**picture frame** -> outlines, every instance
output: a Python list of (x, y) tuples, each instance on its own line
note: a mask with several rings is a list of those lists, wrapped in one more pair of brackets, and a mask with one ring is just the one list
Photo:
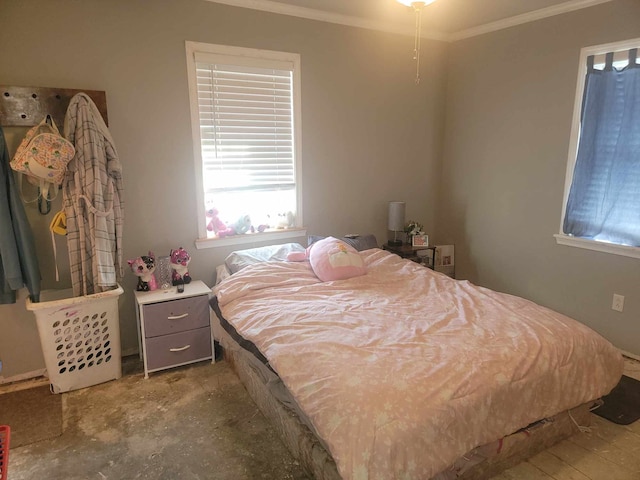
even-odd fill
[(428, 247), (429, 245), (429, 240), (428, 235), (424, 234), (417, 234), (419, 235), (414, 235), (412, 238), (412, 246), (415, 247)]

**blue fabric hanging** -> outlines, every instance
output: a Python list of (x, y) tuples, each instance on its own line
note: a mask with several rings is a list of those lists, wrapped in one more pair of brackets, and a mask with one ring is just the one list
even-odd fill
[(41, 278), (33, 234), (24, 209), (10, 165), (10, 161), (3, 130), (0, 127), (0, 304), (16, 303), (16, 290), (27, 286), (32, 302), (39, 302), (41, 287)]
[(594, 58), (589, 56), (581, 118), (581, 130), (575, 167), (563, 227), (564, 233), (577, 237), (631, 246), (640, 246), (640, 65), (636, 63), (637, 49), (631, 49), (629, 53), (629, 65), (618, 71), (613, 65), (613, 53), (607, 54), (604, 70), (594, 69)]

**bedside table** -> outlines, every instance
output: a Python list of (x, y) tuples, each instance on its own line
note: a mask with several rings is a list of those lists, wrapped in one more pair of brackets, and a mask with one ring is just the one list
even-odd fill
[(408, 244), (404, 244), (400, 246), (392, 246), (385, 243), (382, 248), (398, 255), (402, 258), (408, 259), (421, 264), (429, 268), (434, 269), (434, 261), (436, 246), (418, 246), (414, 247)]
[(209, 297), (212, 291), (204, 282), (196, 280), (186, 285), (183, 293), (177, 293), (176, 286), (168, 289), (145, 292), (135, 291), (136, 317), (138, 326), (140, 354), (144, 363), (144, 378), (149, 378), (149, 373), (210, 359), (215, 362), (210, 319)]

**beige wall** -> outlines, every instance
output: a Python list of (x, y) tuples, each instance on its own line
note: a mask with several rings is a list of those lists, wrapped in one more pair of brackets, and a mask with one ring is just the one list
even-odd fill
[[(553, 236), (559, 229), (579, 55), (582, 47), (640, 37), (640, 1), (618, 0), (594, 7), (458, 42), (451, 46), (448, 67), (448, 82), (442, 186), (438, 204), (438, 241), (456, 243), (456, 274), (479, 284), (528, 298), (578, 319), (601, 333), (622, 349), (640, 356), (640, 260), (557, 245)], [(622, 314), (611, 310), (613, 292), (625, 295), (625, 309)]]
[[(215, 267), (232, 249), (195, 250), (197, 228), (194, 171), (185, 54), (185, 40), (300, 53), (302, 61), (302, 129), (304, 219), (309, 233), (341, 235), (352, 232), (374, 232), (382, 243), (386, 238), (386, 207), (389, 200), (406, 200), (408, 217), (423, 220), (429, 232), (434, 232), (435, 205), (444, 102), (444, 43), (423, 42), (423, 82), (414, 86), (413, 38), (229, 7), (201, 0), (0, 0), (0, 84), (106, 90), (109, 121), (124, 169), (125, 197), (125, 258), (132, 258), (152, 250), (157, 254), (167, 254), (172, 247), (184, 246), (192, 253), (191, 275), (211, 284)], [(42, 363), (36, 331), (22, 305), (0, 307), (0, 358), (4, 362), (4, 378), (37, 369)], [(45, 288), (67, 287), (68, 280), (55, 284), (47, 226), (50, 217), (40, 217), (28, 206), (38, 241)], [(136, 278), (128, 271), (122, 283), (127, 292), (122, 300), (120, 317), (124, 352), (136, 351), (137, 341), (132, 292)]]

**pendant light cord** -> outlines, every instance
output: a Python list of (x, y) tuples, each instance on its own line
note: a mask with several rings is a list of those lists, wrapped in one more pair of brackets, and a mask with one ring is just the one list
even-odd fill
[(413, 5), (416, 15), (416, 29), (415, 33), (414, 54), (414, 60), (416, 60), (416, 77), (415, 81), (416, 85), (420, 83), (420, 60), (421, 38), (421, 24), (422, 10), (425, 4), (420, 2), (414, 2)]

